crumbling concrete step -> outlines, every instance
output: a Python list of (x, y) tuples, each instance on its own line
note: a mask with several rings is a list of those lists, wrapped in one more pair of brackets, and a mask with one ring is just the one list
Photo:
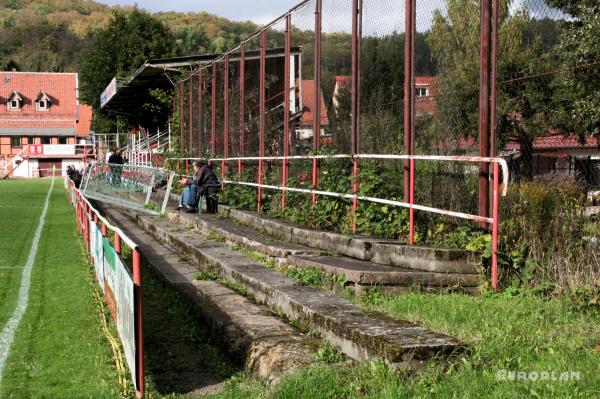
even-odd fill
[(437, 273), (433, 272), (417, 271), (411, 269), (387, 266), (340, 256), (294, 255), (287, 258), (287, 263), (299, 268), (317, 268), (329, 274), (344, 276), (347, 281), (363, 285), (430, 286), (428, 287), (453, 286), (475, 287), (481, 282), (481, 275), (475, 274)]
[(335, 252), (357, 259), (366, 260), (385, 265), (442, 273), (456, 273), (473, 274), (480, 273), (481, 254), (462, 250), (403, 245), (394, 240), (388, 240), (362, 236), (312, 230), (299, 225), (266, 216), (257, 212), (234, 209), (226, 206), (220, 206), (220, 211), (226, 214), (231, 218), (243, 224), (261, 229), (275, 237), (297, 244), (320, 250)]
[[(209, 324), (209, 330), (213, 339), (233, 357), (239, 360), (250, 374), (269, 379), (273, 379), (293, 371), (306, 364), (312, 362), (311, 349), (315, 348), (315, 341), (299, 334), (297, 330), (277, 317), (269, 315), (266, 308), (252, 302), (241, 295), (215, 281), (200, 281), (193, 279), (200, 271), (199, 267), (182, 261), (179, 255), (148, 234), (122, 213), (113, 208), (105, 208), (109, 216), (140, 246), (141, 252), (150, 270), (190, 300), (198, 316)], [(219, 248), (219, 243), (208, 242), (208, 247)]]
[(281, 310), (290, 318), (299, 320), (302, 324), (319, 333), (337, 346), (350, 357), (359, 360), (381, 358), (390, 363), (419, 361), (441, 355), (448, 354), (464, 349), (464, 345), (455, 339), (445, 335), (433, 332), (416, 324), (400, 320), (384, 315), (363, 312), (358, 306), (323, 289), (296, 285), (295, 281), (274, 270), (266, 268), (245, 256), (226, 247), (216, 247), (208, 241), (199, 237), (197, 233), (168, 228), (169, 221), (158, 217), (137, 215), (137, 223), (156, 237), (181, 252), (189, 255), (201, 265), (215, 267), (229, 280), (242, 284), (249, 294), (259, 302)]
[(316, 253), (314, 249), (301, 245), (288, 242), (281, 242), (281, 240), (255, 229), (236, 223), (229, 219), (224, 219), (212, 214), (190, 214), (173, 211), (168, 211), (167, 215), (171, 220), (175, 220), (179, 219), (192, 224), (200, 231), (207, 233), (212, 231), (224, 237), (228, 242), (240, 244), (273, 257), (282, 258), (292, 254), (311, 254)]

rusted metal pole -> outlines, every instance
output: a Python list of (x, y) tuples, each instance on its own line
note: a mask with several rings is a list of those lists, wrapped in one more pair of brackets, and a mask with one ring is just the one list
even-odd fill
[(498, 288), (498, 263), (497, 259), (498, 253), (498, 240), (499, 218), (499, 165), (496, 161), (493, 166), (493, 194), (492, 217), (493, 220), (492, 225), (492, 286), (496, 291)]
[[(416, 0), (412, 0), (411, 35), (411, 52), (410, 63), (411, 61), (410, 72), (411, 84), (410, 91), (411, 111), (410, 118), (411, 116), (410, 133), (411, 155), (414, 155), (416, 150), (415, 130), (416, 116), (416, 76), (415, 78), (416, 70), (415, 66), (416, 52)], [(414, 179), (414, 173), (413, 175), (413, 181)]]
[[(480, 21), (480, 78), (479, 101), (479, 156), (484, 157), (489, 156), (490, 113), (490, 56), (491, 36), (490, 31), (491, 27), (490, 0), (481, 0)], [(489, 165), (486, 163), (480, 163), (479, 168), (479, 195), (478, 204), (479, 216), (486, 217), (489, 215)], [(480, 226), (485, 229), (488, 225), (483, 222)]]
[(202, 69), (199, 71), (198, 78), (199, 81), (198, 86), (199, 90), (198, 97), (199, 104), (198, 108), (199, 116), (198, 144), (198, 151), (196, 156), (201, 157), (203, 153), (203, 144), (204, 146), (203, 140), (204, 124), (203, 105), (204, 83), (203, 79), (203, 75), (204, 71)]
[(184, 146), (183, 140), (184, 134), (183, 132), (184, 128), (183, 103), (183, 99), (184, 83), (180, 81), (179, 86), (179, 93), (178, 97), (179, 101), (179, 105), (180, 137), (180, 151), (184, 150), (183, 146)]
[(211, 151), (213, 155), (216, 154), (216, 104), (217, 104), (216, 99), (217, 90), (216, 86), (217, 74), (216, 68), (216, 64), (212, 64), (212, 75), (211, 98)]
[(282, 187), (284, 188), (282, 192), (281, 205), (283, 211), (285, 208), (285, 188), (287, 184), (288, 172), (288, 162), (287, 158), (289, 154), (290, 103), (290, 93), (291, 87), (290, 83), (291, 59), (291, 31), (292, 27), (291, 22), (291, 14), (286, 15), (285, 44), (284, 78), (284, 102), (283, 153), (284, 159), (282, 165)]
[[(228, 158), (229, 152), (229, 111), (230, 113), (229, 105), (229, 54), (226, 54), (224, 58), (223, 78), (224, 80), (223, 84), (224, 96), (224, 109), (223, 122), (224, 126), (223, 131), (223, 158)], [(227, 162), (224, 160), (222, 161), (221, 172), (222, 178), (224, 181), (226, 174)]]
[[(239, 69), (240, 91), (239, 116), (239, 156), (242, 157), (244, 156), (245, 138), (245, 74), (245, 48), (243, 42), (240, 46), (240, 65)], [(238, 174), (241, 174), (243, 167), (242, 160), (238, 160)]]
[[(411, 131), (412, 99), (411, 92), (411, 68), (412, 64), (411, 60), (412, 56), (412, 36), (413, 0), (405, 0), (405, 14), (404, 57), (404, 151), (405, 155), (412, 155)], [(407, 159), (404, 163), (404, 173), (403, 177), (404, 187), (404, 202), (409, 202), (410, 192), (410, 163)]]
[[(314, 54), (314, 102), (312, 111), (313, 119), (313, 124), (312, 128), (313, 132), (313, 150), (316, 154), (320, 146), (321, 105), (320, 103), (321, 91), (320, 87), (321, 73), (321, 36), (322, 0), (316, 0), (315, 15), (315, 31)], [(319, 169), (318, 161), (315, 157), (313, 160), (313, 167), (312, 180), (313, 190), (317, 190)], [(316, 194), (312, 193), (312, 204), (316, 204)]]
[(141, 260), (141, 255), (139, 250), (137, 247), (133, 249), (133, 274), (135, 310), (135, 322), (136, 346), (137, 380), (137, 390), (136, 395), (138, 398), (142, 398), (145, 390), (144, 371), (143, 318), (143, 304)]
[[(352, 5), (352, 60), (351, 113), (351, 152), (356, 155), (359, 151), (358, 148), (359, 116), (360, 68), (360, 33), (361, 17), (360, 0), (353, 0)], [(352, 221), (352, 231), (356, 233), (356, 212), (358, 204), (358, 159), (353, 159), (353, 195), (352, 208), (353, 212)]]
[(496, 105), (497, 93), (497, 71), (498, 49), (498, 45), (499, 35), (498, 31), (499, 17), (499, 0), (492, 0), (492, 18), (491, 22), (492, 24), (491, 31), (492, 29), (491, 48), (491, 60), (490, 79), (491, 83), (490, 102), (490, 144), (489, 157), (495, 157), (496, 149), (497, 121)]
[[(265, 116), (265, 85), (266, 63), (266, 32), (264, 29), (261, 33), (260, 67), (259, 86), (259, 157), (264, 157), (265, 123), (266, 121)], [(258, 195), (257, 203), (258, 211), (261, 212), (261, 199), (262, 189), (260, 186), (262, 184), (263, 166), (263, 160), (259, 159), (258, 182), (259, 186), (257, 196)]]
[(188, 141), (188, 145), (189, 153), (193, 155), (193, 86), (194, 88), (193, 75), (190, 79), (189, 86), (189, 93), (188, 97), (189, 105), (189, 124)]

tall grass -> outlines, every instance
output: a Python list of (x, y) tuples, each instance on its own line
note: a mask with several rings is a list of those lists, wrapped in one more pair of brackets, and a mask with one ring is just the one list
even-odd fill
[(592, 287), (596, 282), (600, 283), (600, 247), (587, 237), (586, 225), (587, 221), (583, 213), (586, 202), (583, 189), (575, 179), (563, 174), (550, 174), (538, 178), (531, 182), (523, 183), (513, 186), (504, 202), (502, 234), (504, 251), (510, 256), (514, 270), (518, 273), (522, 282), (529, 286), (547, 285), (560, 291), (573, 291), (586, 286)]

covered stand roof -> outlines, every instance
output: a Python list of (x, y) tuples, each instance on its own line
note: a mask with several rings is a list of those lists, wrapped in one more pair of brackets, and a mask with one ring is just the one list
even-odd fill
[(171, 76), (181, 74), (180, 68), (193, 66), (210, 62), (218, 55), (199, 55), (162, 59), (151, 59), (145, 62), (133, 75), (128, 78), (121, 79), (115, 78), (106, 88), (101, 97), (101, 108), (106, 111), (111, 112), (125, 114), (134, 112), (147, 102), (146, 96), (148, 89), (154, 89), (158, 88), (167, 90), (172, 88), (174, 79)]
[[(106, 111), (123, 114), (134, 114), (144, 104), (148, 101), (147, 96), (148, 90), (157, 88), (164, 89), (171, 89), (185, 69), (194, 69), (210, 63), (223, 55), (221, 54), (206, 54), (160, 59), (149, 59), (131, 76), (127, 78), (115, 78), (106, 88), (101, 97), (101, 108)], [(267, 58), (283, 57), (285, 53), (284, 48), (276, 48), (266, 50)], [(260, 50), (249, 50), (244, 52), (245, 61), (257, 60), (260, 58)], [(230, 62), (239, 62), (240, 53), (231, 53)], [(291, 47), (291, 54), (297, 56), (300, 52), (300, 47)]]

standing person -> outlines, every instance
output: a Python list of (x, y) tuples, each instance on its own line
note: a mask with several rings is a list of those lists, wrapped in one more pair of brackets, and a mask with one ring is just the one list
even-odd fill
[(218, 180), (214, 174), (212, 167), (212, 165), (208, 165), (205, 161), (194, 161), (193, 163), (194, 175), (192, 179), (188, 179), (184, 178), (179, 180), (180, 185), (188, 185), (182, 192), (177, 209), (186, 208), (186, 212), (190, 213), (197, 212), (196, 207), (199, 195), (211, 195), (217, 192), (218, 190), (212, 187), (206, 187), (207, 184), (218, 184)]
[(123, 158), (119, 150), (117, 150), (109, 157), (108, 162), (113, 180), (113, 184), (121, 184), (121, 174), (123, 169), (122, 165), (125, 163)]

